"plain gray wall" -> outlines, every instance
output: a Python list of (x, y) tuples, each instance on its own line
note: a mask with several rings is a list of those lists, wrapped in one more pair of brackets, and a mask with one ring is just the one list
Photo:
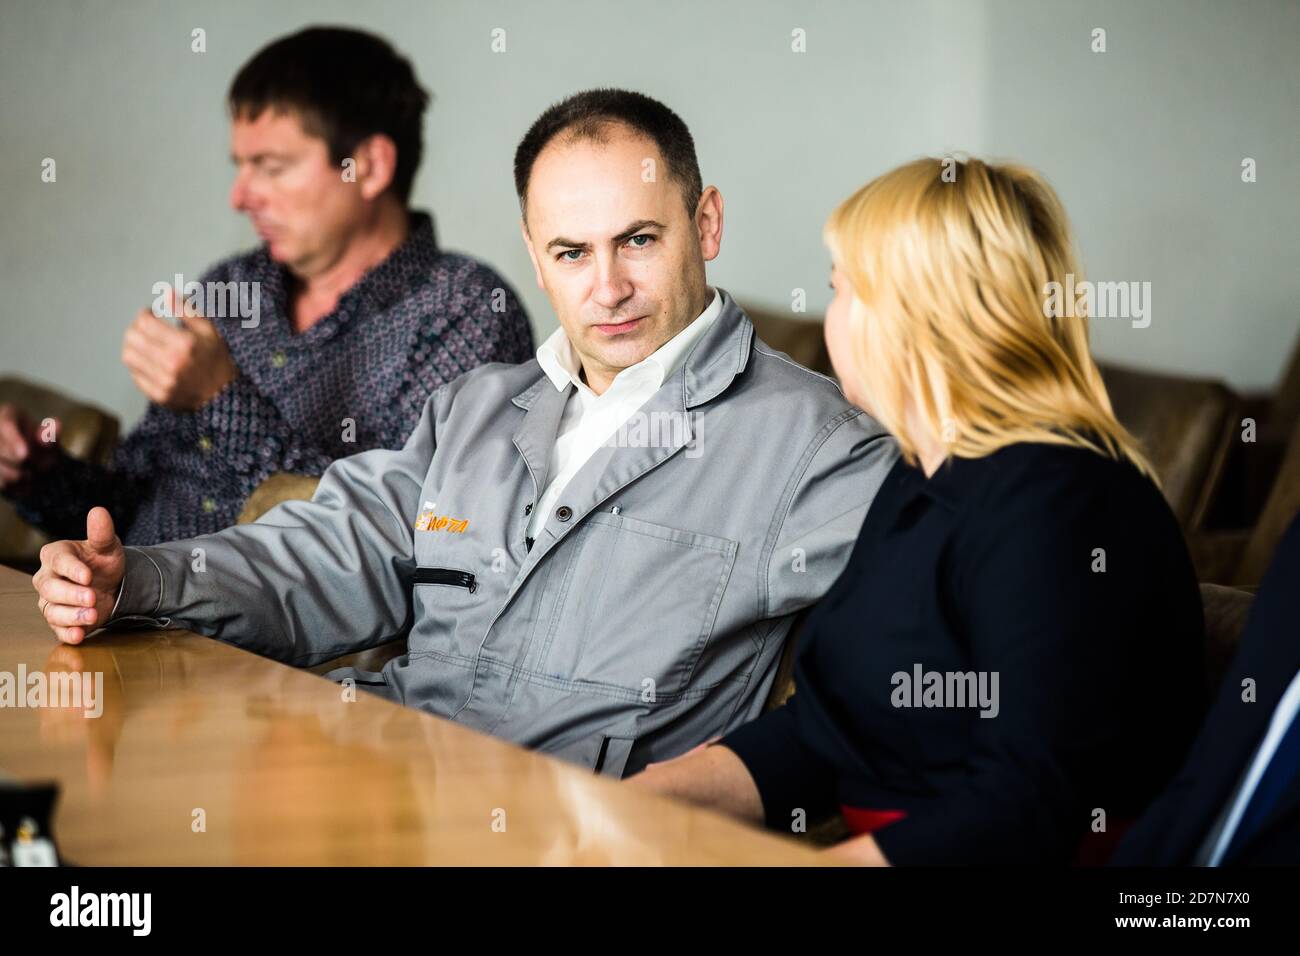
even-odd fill
[[(1089, 279), (1152, 282), (1153, 323), (1141, 330), (1122, 320), (1096, 320), (1092, 340), (1100, 358), (1219, 377), (1244, 390), (1273, 386), (1300, 328), (1300, 186), (1296, 171), (1300, 62), (1300, 3), (1278, 2), (1036, 2), (716, 3), (332, 2), (3, 2), (0, 18), (0, 209), (0, 278), (4, 294), (0, 373), (19, 373), (96, 401), (132, 423), (145, 407), (119, 360), (121, 334), (158, 282), (180, 272), (193, 279), (212, 261), (255, 242), (251, 229), (225, 204), (232, 173), (223, 96), (235, 71), (260, 45), (310, 23), (355, 24), (384, 35), (413, 60), (424, 85), (434, 93), (414, 203), (434, 212), (442, 245), (488, 260), (523, 294), (540, 340), (556, 323), (519, 240), (511, 174), (512, 149), (533, 118), (550, 103), (584, 87), (617, 84), (659, 97), (682, 115), (693, 131), (705, 181), (719, 185), (726, 203), (723, 253), (709, 268), (710, 280), (745, 300), (785, 310), (795, 289), (806, 289), (809, 314), (819, 315), (829, 298), (821, 225), (835, 203), (872, 177), (909, 158), (954, 152), (1023, 161), (1042, 170), (1060, 191), (1076, 227)], [(1258, 182), (1241, 182), (1242, 157), (1258, 161)], [(191, 29), (206, 30), (207, 53), (191, 53)], [(43, 158), (57, 161), (57, 183), (41, 183)], [(1090, 52), (1094, 27), (1106, 29), (1107, 52)], [(506, 53), (491, 52), (492, 29), (505, 29)], [(790, 50), (795, 29), (806, 31), (806, 53)]]

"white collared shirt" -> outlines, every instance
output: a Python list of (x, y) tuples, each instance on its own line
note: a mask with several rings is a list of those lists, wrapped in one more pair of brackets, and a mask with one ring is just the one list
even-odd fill
[(644, 360), (619, 372), (601, 395), (597, 395), (581, 380), (579, 359), (562, 328), (558, 328), (538, 349), (536, 355), (539, 364), (558, 391), (562, 391), (572, 384), (575, 392), (569, 395), (549, 459), (547, 484), (529, 518), (527, 537), (535, 539), (570, 481), (603, 444), (680, 368), (688, 353), (721, 313), (721, 296), (711, 288), (712, 301), (699, 316)]

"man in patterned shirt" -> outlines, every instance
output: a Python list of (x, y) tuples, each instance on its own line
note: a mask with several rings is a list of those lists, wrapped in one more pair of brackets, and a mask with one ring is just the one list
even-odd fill
[[(183, 290), (166, 290), (152, 309), (143, 309), (124, 337), (123, 362), (151, 405), (105, 467), (72, 459), (12, 406), (0, 407), (0, 489), (25, 519), (56, 537), (74, 536), (91, 506), (108, 506), (129, 544), (150, 544), (213, 532), (233, 524), (251, 490), (275, 471), (320, 475), (332, 460), (371, 448), (401, 448), (433, 391), (468, 370), (490, 362), (528, 361), (534, 347), (526, 314), (505, 282), (483, 263), (439, 250), (430, 217), (407, 206), (422, 147), (422, 119), (427, 100), (408, 62), (379, 38), (355, 30), (312, 28), (269, 44), (241, 69), (229, 89), (233, 158), (238, 170), (230, 198), (233, 208), (248, 215), (264, 245), (223, 262)], [(236, 290), (240, 304), (255, 303), (254, 315), (195, 307), (212, 288)], [(178, 314), (176, 324), (158, 315)]]

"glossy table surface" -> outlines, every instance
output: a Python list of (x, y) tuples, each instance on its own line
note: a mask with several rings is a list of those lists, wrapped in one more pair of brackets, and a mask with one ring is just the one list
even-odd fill
[(0, 566), (0, 671), (30, 704), (33, 685), (103, 691), (86, 700), (47, 700), (46, 706), (0, 706), (0, 776), (24, 782), (57, 781), (61, 787), (53, 827), (61, 851), (71, 862), (90, 865), (818, 865), (822, 858), (801, 843), (646, 793), (421, 712), (356, 691), (354, 701), (330, 681), (188, 632), (150, 630), (97, 634), (78, 646), (58, 644), (39, 615), (29, 575)]

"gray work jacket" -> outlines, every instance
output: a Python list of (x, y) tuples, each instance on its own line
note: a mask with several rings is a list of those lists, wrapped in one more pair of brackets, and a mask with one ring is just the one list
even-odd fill
[(724, 290), (722, 312), (677, 370), (618, 433), (573, 477), (531, 548), (524, 537), (530, 511), (545, 486), (551, 448), (571, 386), (560, 392), (533, 362), (481, 366), (436, 391), (402, 451), (374, 450), (337, 461), (326, 471), (312, 500), (281, 503), (256, 522), (191, 540), (127, 550), (127, 570), (116, 616), (182, 626), (286, 662), (307, 666), (407, 635), (409, 649), (376, 672), (334, 671), (394, 700), (618, 777), (676, 755), (761, 713), (794, 614), (823, 596), (846, 565), (867, 509), (898, 453), (895, 444), (869, 416), (846, 401), (834, 381), (810, 371), (756, 340), (752, 323)]

